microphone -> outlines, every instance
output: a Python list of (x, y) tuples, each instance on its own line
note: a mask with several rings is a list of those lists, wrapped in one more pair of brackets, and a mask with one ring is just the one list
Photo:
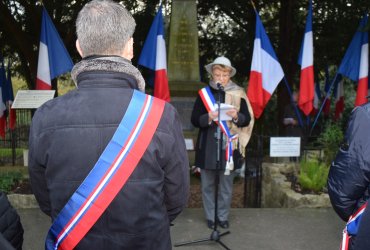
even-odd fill
[(222, 87), (221, 83), (217, 82), (216, 85), (219, 91), (220, 90), (224, 90), (223, 85)]

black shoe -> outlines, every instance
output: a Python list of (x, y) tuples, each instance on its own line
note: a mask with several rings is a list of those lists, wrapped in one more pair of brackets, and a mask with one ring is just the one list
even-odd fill
[(214, 222), (210, 220), (207, 220), (207, 224), (208, 228), (213, 229), (214, 225)]
[(226, 219), (226, 221), (219, 221), (219, 226), (225, 229), (229, 228), (229, 223)]

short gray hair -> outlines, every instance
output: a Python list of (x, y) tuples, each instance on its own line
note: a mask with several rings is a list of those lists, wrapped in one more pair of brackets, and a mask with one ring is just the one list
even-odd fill
[(108, 0), (93, 0), (85, 5), (79, 13), (76, 22), (76, 31), (81, 50), (84, 57), (92, 55), (119, 55), (123, 52), (125, 44), (127, 43), (132, 36), (134, 32), (136, 24), (134, 19), (127, 9), (118, 3)]

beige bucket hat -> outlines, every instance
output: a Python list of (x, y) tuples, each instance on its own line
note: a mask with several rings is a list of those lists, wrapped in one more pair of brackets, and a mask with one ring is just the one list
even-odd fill
[(205, 66), (206, 71), (210, 74), (212, 74), (212, 67), (215, 65), (223, 65), (228, 67), (232, 69), (231, 70), (230, 77), (234, 76), (236, 74), (236, 70), (231, 64), (230, 60), (227, 58), (223, 56), (219, 56), (221, 57), (218, 57), (211, 63)]

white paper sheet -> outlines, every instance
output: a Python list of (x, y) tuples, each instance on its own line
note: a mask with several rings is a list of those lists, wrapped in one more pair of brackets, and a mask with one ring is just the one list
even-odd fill
[[(221, 109), (220, 116), (221, 121), (225, 121), (233, 119), (232, 118), (232, 117), (226, 114), (226, 113), (232, 109), (235, 109), (235, 107), (231, 105), (223, 103), (221, 103), (220, 106), (220, 111)], [(219, 105), (215, 104), (215, 111), (218, 111), (218, 106)], [(217, 118), (215, 119), (213, 120), (216, 121), (219, 119)]]

